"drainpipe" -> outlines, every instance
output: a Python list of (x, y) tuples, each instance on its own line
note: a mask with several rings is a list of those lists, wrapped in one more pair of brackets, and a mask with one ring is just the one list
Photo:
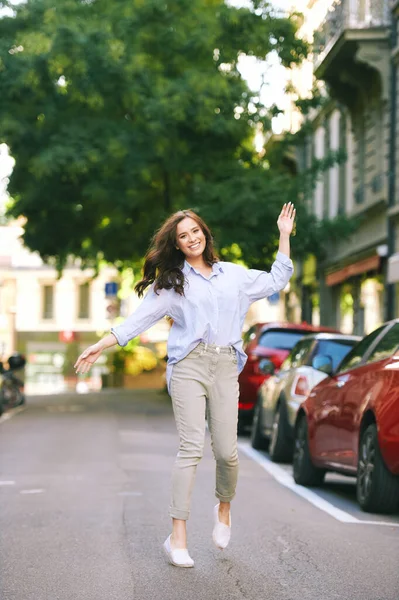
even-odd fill
[[(389, 165), (388, 196), (388, 210), (395, 206), (396, 159), (396, 140), (397, 118), (396, 98), (397, 88), (397, 66), (395, 57), (391, 57), (390, 74), (390, 125), (389, 148)], [(395, 316), (395, 284), (386, 284), (386, 309), (385, 320), (392, 320)], [(388, 212), (387, 219), (387, 234), (388, 258), (395, 253), (395, 225), (393, 217)], [(391, 11), (391, 49), (395, 49), (397, 44), (397, 26), (396, 22), (395, 9)]]

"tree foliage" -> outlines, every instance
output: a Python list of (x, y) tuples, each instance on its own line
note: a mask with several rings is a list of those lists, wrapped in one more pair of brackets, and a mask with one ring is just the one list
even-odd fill
[(232, 258), (238, 243), (243, 260), (252, 265), (267, 265), (276, 247), (277, 235), (276, 220), (283, 201), (300, 200), (300, 188), (254, 152), (251, 140), (258, 129), (270, 130), (270, 115), (240, 75), (237, 66), (241, 53), (264, 59), (272, 51), (277, 53), (285, 67), (300, 62), (307, 52), (306, 44), (295, 37), (299, 16), (283, 17), (275, 15), (267, 1), (253, 0), (253, 10), (232, 8), (220, 0), (56, 0), (31, 0), (13, 7), (14, 15), (0, 19), (0, 138), (7, 143), (16, 162), (9, 188), (13, 201), (9, 213), (12, 217), (25, 216), (27, 222), (23, 241), (45, 259), (54, 257), (62, 267), (68, 256), (80, 256), (87, 265), (104, 259), (120, 266), (138, 260), (147, 248), (151, 235), (167, 214), (179, 208), (195, 207), (209, 222), (224, 256)]

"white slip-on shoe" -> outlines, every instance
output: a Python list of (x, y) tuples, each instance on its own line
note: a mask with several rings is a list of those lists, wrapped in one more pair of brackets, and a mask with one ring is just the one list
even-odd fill
[(224, 524), (219, 521), (219, 503), (214, 508), (214, 526), (213, 533), (212, 537), (215, 544), (219, 549), (225, 549), (229, 543), (231, 535), (231, 514), (229, 514), (229, 525)]
[(186, 568), (194, 566), (194, 561), (190, 556), (187, 549), (172, 549), (171, 544), (171, 534), (165, 541), (163, 545), (164, 550), (171, 564), (178, 567), (186, 567)]

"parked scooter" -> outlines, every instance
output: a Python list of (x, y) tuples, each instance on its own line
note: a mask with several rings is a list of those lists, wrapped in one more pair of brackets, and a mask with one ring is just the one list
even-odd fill
[(0, 416), (5, 410), (25, 404), (24, 383), (14, 372), (24, 368), (26, 361), (25, 357), (21, 354), (15, 352), (8, 360), (8, 369), (5, 368), (2, 362), (0, 362)]

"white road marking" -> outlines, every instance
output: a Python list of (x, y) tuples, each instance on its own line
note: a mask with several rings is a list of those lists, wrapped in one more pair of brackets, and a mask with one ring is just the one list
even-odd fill
[(26, 490), (22, 490), (21, 489), (20, 494), (28, 495), (26, 494), (39, 494), (44, 492), (44, 490), (42, 489), (30, 489)]
[(308, 488), (296, 484), (292, 476), (286, 471), (263, 454), (254, 449), (247, 442), (238, 442), (239, 449), (244, 452), (247, 456), (251, 458), (272, 476), (279, 483), (305, 499), (316, 507), (325, 512), (337, 520), (344, 523), (388, 526), (393, 527), (399, 527), (399, 523), (394, 523), (386, 522), (361, 520), (338, 508)]
[(277, 539), (278, 542), (282, 544), (283, 548), (282, 553), (284, 554), (290, 551), (290, 546), (288, 542), (283, 538), (280, 535)]
[(0, 418), (0, 424), (10, 419), (17, 414), (23, 411), (27, 407), (23, 406), (22, 406), (11, 409), (3, 414)]
[(0, 486), (8, 486), (15, 485), (15, 481), (9, 480), (0, 480)]
[(123, 492), (118, 492), (118, 495), (121, 496), (134, 496), (139, 497), (137, 496), (142, 496), (142, 494), (141, 492), (127, 491), (121, 491)]

